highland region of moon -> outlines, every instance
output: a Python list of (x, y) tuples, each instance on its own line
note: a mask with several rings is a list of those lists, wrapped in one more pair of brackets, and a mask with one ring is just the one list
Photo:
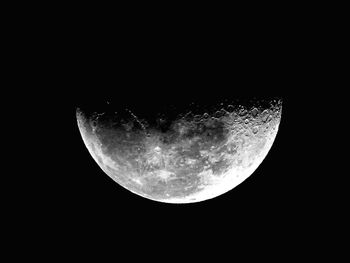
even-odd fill
[[(152, 200), (169, 203), (190, 203), (202, 201), (219, 196), (233, 189), (251, 175), (258, 167), (267, 155), (275, 139), (279, 127), (282, 111), (282, 99), (273, 99), (264, 108), (259, 104), (247, 107), (240, 105), (227, 105), (214, 112), (205, 111), (201, 114), (195, 115), (188, 111), (172, 120), (167, 120), (165, 116), (157, 118), (154, 125), (141, 118), (134, 112), (127, 110), (129, 117), (119, 118), (117, 113), (112, 117), (102, 113), (89, 116), (81, 109), (77, 109), (77, 116), (78, 126), (87, 149), (103, 171), (121, 186), (133, 193)], [(166, 129), (163, 129), (163, 123), (166, 123)]]

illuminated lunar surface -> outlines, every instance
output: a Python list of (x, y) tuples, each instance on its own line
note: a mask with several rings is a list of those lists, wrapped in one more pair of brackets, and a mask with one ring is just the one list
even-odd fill
[(104, 172), (120, 185), (135, 194), (152, 200), (169, 203), (190, 203), (202, 201), (216, 197), (229, 191), (241, 183), (255, 171), (267, 155), (276, 137), (282, 113), (282, 100), (274, 99), (262, 108), (257, 101), (256, 105), (247, 107), (240, 105), (227, 105), (214, 112), (194, 115), (190, 113), (183, 114), (169, 123), (166, 130), (160, 129), (164, 118), (157, 119), (158, 125), (151, 125), (129, 110), (129, 118), (118, 119), (118, 115), (111, 117), (106, 117), (103, 113), (88, 117), (81, 109), (77, 109), (77, 121), (84, 142), (91, 155)]

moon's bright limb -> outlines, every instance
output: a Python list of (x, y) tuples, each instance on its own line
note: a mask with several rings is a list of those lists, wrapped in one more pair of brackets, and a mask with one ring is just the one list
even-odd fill
[[(112, 150), (104, 143), (103, 136), (99, 134), (96, 127), (87, 120), (81, 112), (77, 112), (78, 125), (83, 139), (88, 150), (103, 171), (119, 184), (134, 193), (152, 200), (169, 203), (189, 203), (198, 202), (213, 198), (229, 191), (241, 183), (255, 171), (267, 155), (275, 139), (279, 126), (282, 108), (281, 101), (277, 101), (268, 109), (248, 109), (241, 108), (239, 112), (235, 110), (231, 112), (225, 111), (214, 118), (208, 118), (207, 114), (202, 115), (199, 122), (191, 120), (181, 120), (174, 125), (177, 138), (173, 143), (164, 143), (161, 139), (161, 134), (157, 132), (151, 133), (151, 135), (142, 137), (140, 143), (126, 138), (117, 143), (122, 148), (126, 142), (130, 144), (130, 151), (126, 148), (127, 154), (123, 155), (119, 149)], [(200, 129), (205, 132), (189, 136), (195, 129), (196, 133)]]

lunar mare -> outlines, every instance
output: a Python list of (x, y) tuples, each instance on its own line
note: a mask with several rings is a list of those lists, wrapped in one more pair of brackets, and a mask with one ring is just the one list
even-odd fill
[[(152, 200), (169, 203), (189, 203), (198, 202), (213, 198), (228, 192), (249, 177), (260, 165), (270, 150), (277, 134), (282, 112), (282, 100), (275, 100), (270, 103), (270, 107), (264, 108), (254, 107), (250, 108), (229, 106), (211, 114), (205, 113), (197, 115), (186, 114), (173, 121), (171, 131), (161, 132), (132, 114), (133, 121), (117, 126), (117, 129), (110, 129), (98, 124), (99, 117), (91, 118), (86, 118), (83, 111), (77, 110), (77, 116), (78, 126), (87, 149), (103, 171), (119, 184), (134, 193)], [(141, 129), (134, 129), (140, 123)]]

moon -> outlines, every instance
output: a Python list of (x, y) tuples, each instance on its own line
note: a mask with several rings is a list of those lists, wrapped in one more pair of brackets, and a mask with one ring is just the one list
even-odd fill
[(123, 116), (116, 112), (112, 114), (96, 113), (92, 116), (88, 116), (82, 109), (77, 108), (76, 115), (79, 129), (86, 147), (95, 161), (104, 172), (121, 186), (133, 193), (148, 199), (161, 202), (181, 204), (199, 202), (217, 197), (233, 189), (253, 174), (266, 157), (274, 142), (278, 131), (282, 113), (282, 99), (273, 99), (263, 105), (258, 101), (248, 106), (221, 103), (214, 111), (203, 111), (196, 115), (191, 112), (185, 112), (170, 120), (165, 116), (157, 117), (152, 123), (140, 117), (134, 112), (125, 108)]

